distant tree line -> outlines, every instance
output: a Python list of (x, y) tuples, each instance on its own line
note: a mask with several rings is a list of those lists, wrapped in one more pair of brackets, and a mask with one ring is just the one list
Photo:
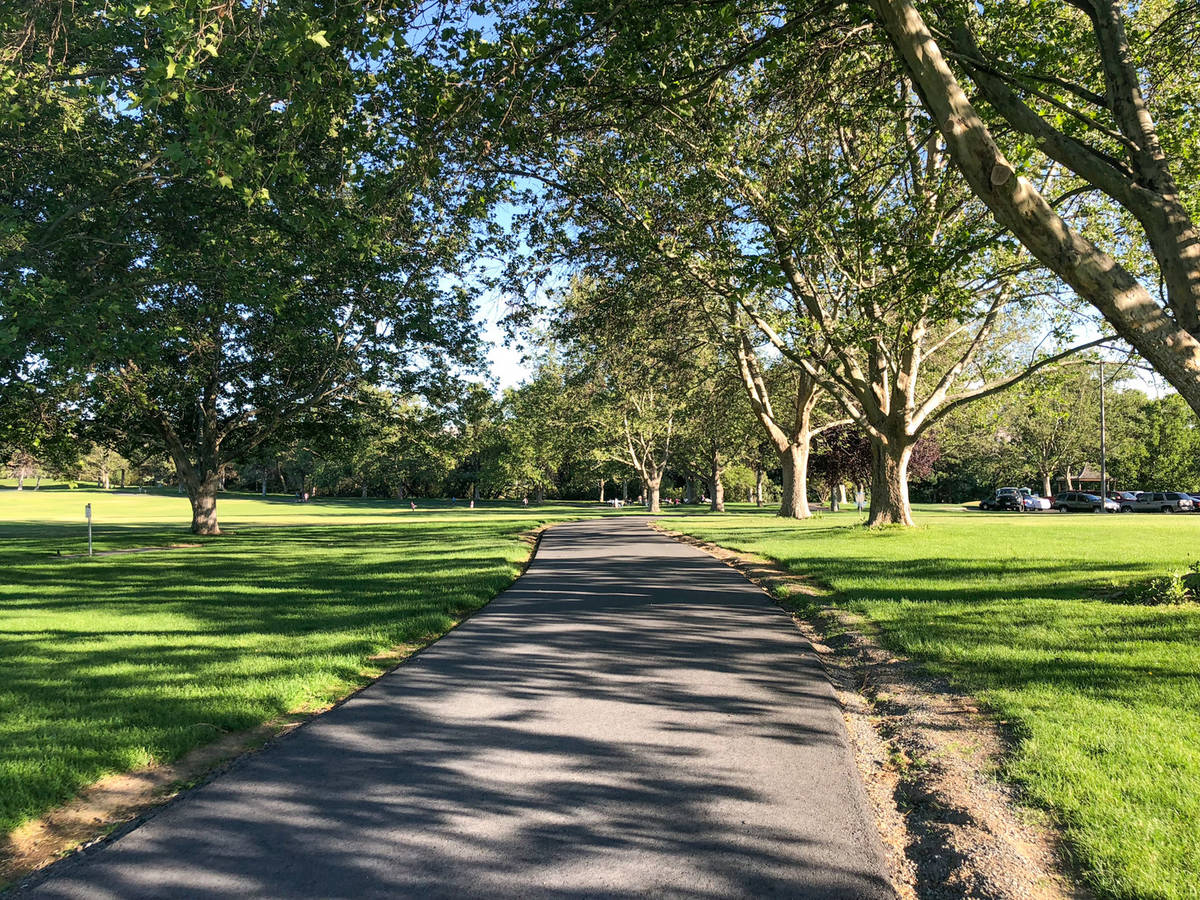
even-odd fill
[[(631, 503), (702, 502), (719, 511), (728, 500), (786, 507), (795, 499), (775, 444), (766, 439), (734, 365), (691, 366), (689, 382), (663, 398), (628, 390), (613, 360), (600, 370), (577, 352), (543, 350), (530, 380), (497, 396), (481, 383), (464, 383), (453, 399), (443, 404), (381, 388), (363, 388), (319, 417), (297, 422), (247, 456), (226, 461), (218, 475), (218, 491), (393, 499), (428, 498), (623, 501)], [(1044, 372), (944, 419), (917, 443), (909, 463), (914, 500), (954, 503), (978, 499), (1002, 485), (1027, 486), (1043, 494), (1065, 489), (1087, 467), (1098, 470), (1100, 458), (1099, 367), (1094, 359), (1079, 358), (1073, 364)], [(1173, 392), (1157, 398), (1129, 383), (1129, 370), (1109, 364), (1106, 376), (1106, 469), (1113, 489), (1197, 489), (1200, 485), (1200, 429), (1185, 402)], [(116, 449), (88, 438), (87, 423), (76, 422), (67, 441), (52, 432), (22, 443), (10, 434), (0, 451), (5, 472), (25, 489), (36, 489), (44, 477), (116, 489), (155, 486), (186, 490), (167, 454)], [(852, 423), (835, 422), (812, 436), (804, 479), (804, 503), (841, 504), (870, 485), (871, 440)], [(784, 365), (778, 361), (762, 373), (774, 383)], [(640, 367), (641, 353), (628, 357)]]

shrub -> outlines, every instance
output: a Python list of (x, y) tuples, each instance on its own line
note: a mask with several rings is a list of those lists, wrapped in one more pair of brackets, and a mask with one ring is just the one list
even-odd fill
[(1167, 575), (1154, 578), (1147, 582), (1137, 585), (1124, 595), (1124, 602), (1146, 605), (1178, 605), (1200, 601), (1200, 562), (1193, 562), (1187, 572), (1174, 572)]

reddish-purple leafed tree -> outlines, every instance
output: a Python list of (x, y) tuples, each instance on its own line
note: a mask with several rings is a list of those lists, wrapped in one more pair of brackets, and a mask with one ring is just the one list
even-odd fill
[[(869, 436), (862, 430), (853, 425), (843, 425), (829, 428), (815, 439), (811, 465), (831, 485), (847, 481), (862, 483), (869, 481), (871, 466), (871, 444)], [(926, 433), (914, 444), (908, 470), (910, 480), (921, 481), (930, 477), (941, 456), (941, 449), (934, 435)]]

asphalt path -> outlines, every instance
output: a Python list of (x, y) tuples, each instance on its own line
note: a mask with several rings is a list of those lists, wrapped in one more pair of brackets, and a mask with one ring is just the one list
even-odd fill
[(215, 897), (429, 898), (752, 897), (891, 898), (878, 840), (833, 691), (809, 646), (783, 613), (742, 576), (699, 551), (652, 532), (641, 518), (610, 518), (558, 526), (545, 534), (533, 565), (515, 585), (454, 631), (359, 694), (175, 801), (120, 837), (58, 864), (29, 894), (54, 898)]

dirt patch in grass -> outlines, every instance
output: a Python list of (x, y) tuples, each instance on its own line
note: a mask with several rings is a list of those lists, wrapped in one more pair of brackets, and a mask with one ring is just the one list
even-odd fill
[(177, 795), (180, 791), (217, 772), (238, 757), (301, 724), (307, 716), (289, 716), (248, 731), (223, 735), (212, 742), (189, 752), (174, 763), (147, 767), (136, 771), (109, 776), (88, 787), (75, 799), (18, 828), (0, 843), (0, 890), (28, 876), (74, 851), (102, 840), (118, 828)]
[(993, 898), (1007, 900), (1052, 900), (1091, 897), (1069, 876), (1070, 868), (1061, 840), (1044, 817), (1021, 804), (1017, 789), (995, 778), (1011, 745), (1003, 724), (986, 716), (974, 701), (941, 680), (924, 675), (915, 664), (882, 648), (864, 619), (827, 604), (828, 591), (768, 560), (736, 552), (668, 529), (656, 522), (650, 525), (668, 536), (701, 549), (734, 568), (768, 592), (788, 612), (814, 648), (837, 693), (880, 830), (893, 883), (903, 898)]

